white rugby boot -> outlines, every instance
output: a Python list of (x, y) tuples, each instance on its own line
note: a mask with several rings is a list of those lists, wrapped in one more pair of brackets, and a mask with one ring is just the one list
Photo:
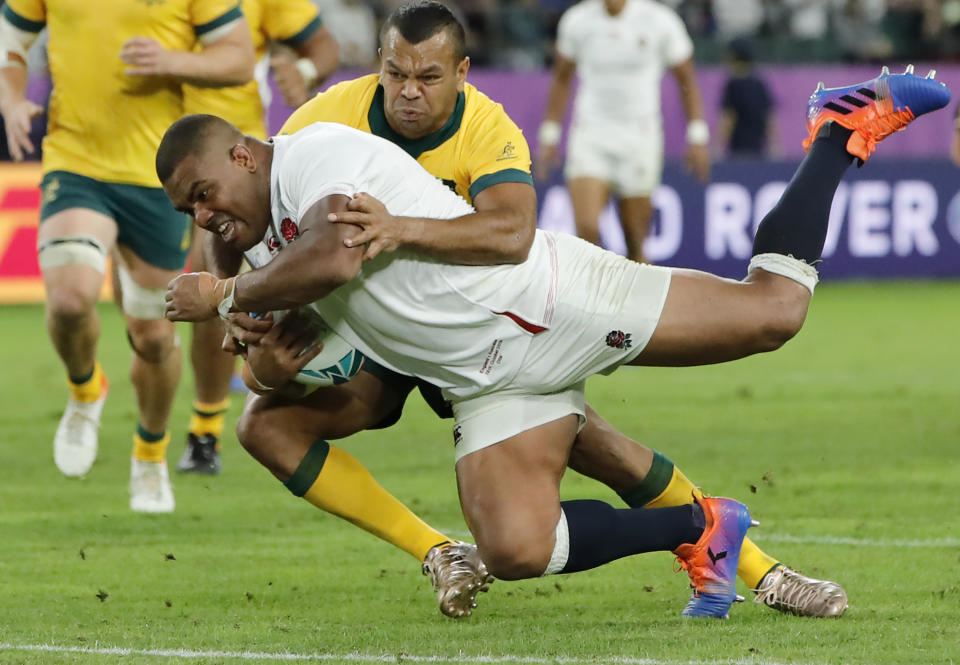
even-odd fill
[(152, 462), (131, 458), (130, 493), (130, 509), (136, 512), (153, 513), (169, 513), (174, 511), (175, 504), (166, 461)]
[(781, 612), (810, 617), (840, 617), (848, 607), (848, 600), (844, 589), (837, 583), (808, 577), (788, 567), (781, 565), (765, 575), (755, 593), (754, 603), (764, 604)]
[(444, 615), (454, 618), (470, 616), (477, 604), (474, 597), (480, 592), (486, 592), (494, 579), (480, 558), (475, 545), (460, 541), (455, 541), (431, 548), (422, 565), (423, 575), (429, 575), (433, 588), (436, 592), (440, 610)]
[(57, 467), (66, 477), (79, 477), (85, 475), (91, 468), (96, 458), (98, 450), (98, 431), (102, 412), (107, 394), (106, 381), (99, 400), (91, 402), (79, 402), (69, 397), (63, 416), (60, 421), (54, 437), (54, 460)]

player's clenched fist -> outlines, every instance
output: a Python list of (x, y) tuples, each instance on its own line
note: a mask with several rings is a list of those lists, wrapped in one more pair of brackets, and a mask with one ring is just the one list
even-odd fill
[(188, 273), (179, 275), (170, 282), (165, 297), (166, 304), (165, 317), (173, 321), (188, 321), (197, 322), (211, 319), (218, 315), (226, 316), (233, 304), (234, 278), (219, 281), (213, 274), (202, 272), (200, 273)]

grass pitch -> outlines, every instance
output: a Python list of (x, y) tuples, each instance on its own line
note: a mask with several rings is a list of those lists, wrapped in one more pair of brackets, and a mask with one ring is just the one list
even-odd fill
[[(38, 663), (444, 662), (449, 663), (953, 663), (960, 659), (960, 422), (957, 333), (960, 328), (960, 283), (826, 284), (819, 289), (804, 331), (781, 351), (721, 366), (685, 369), (625, 369), (590, 383), (587, 397), (619, 429), (665, 453), (709, 492), (746, 500), (762, 526), (750, 534), (767, 551), (809, 574), (841, 581), (852, 605), (839, 621), (789, 617), (749, 603), (734, 607), (729, 621), (687, 621), (678, 616), (688, 596), (685, 575), (672, 573), (669, 554), (635, 556), (587, 573), (514, 583), (496, 582), (472, 618), (457, 622), (442, 617), (415, 560), (294, 498), (243, 452), (231, 434), (224, 443), (224, 474), (215, 478), (175, 476), (177, 511), (169, 516), (133, 515), (127, 508), (127, 475), (135, 412), (127, 372), (129, 353), (116, 310), (104, 305), (101, 356), (112, 385), (102, 425), (100, 458), (86, 479), (62, 478), (52, 463), (51, 441), (66, 393), (59, 364), (45, 335), (41, 307), (1, 307), (0, 361), (0, 663)], [(357, 435), (343, 444), (369, 466), (382, 483), (432, 524), (467, 538), (457, 504), (449, 424), (435, 419), (418, 399), (411, 399), (401, 424), (384, 432)], [(188, 371), (172, 419), (171, 464), (181, 453), (191, 395)], [(572, 473), (565, 479), (564, 497), (618, 500), (610, 491)]]

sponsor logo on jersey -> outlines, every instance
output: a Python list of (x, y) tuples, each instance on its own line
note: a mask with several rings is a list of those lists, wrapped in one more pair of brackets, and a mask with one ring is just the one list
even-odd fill
[(453, 428), (453, 438), (455, 446), (459, 444), (462, 439), (462, 434), (461, 427), (462, 426), (458, 425)]
[(605, 342), (609, 347), (625, 350), (630, 349), (632, 345), (631, 334), (618, 330), (614, 330), (607, 334)]

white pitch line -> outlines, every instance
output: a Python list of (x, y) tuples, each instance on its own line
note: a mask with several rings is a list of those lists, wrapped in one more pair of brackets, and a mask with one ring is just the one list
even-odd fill
[(805, 544), (856, 546), (896, 548), (923, 548), (960, 547), (960, 538), (951, 537), (928, 539), (876, 539), (830, 536), (799, 536), (787, 534), (765, 533), (759, 530), (749, 532), (750, 538), (759, 541), (781, 542)]
[[(8, 651), (87, 654), (91, 655), (142, 656), (165, 658), (212, 658), (232, 660), (381, 663), (399, 663), (403, 662), (477, 664), (492, 665), (514, 663), (525, 665), (597, 665), (601, 664), (620, 665), (785, 665), (779, 662), (751, 659), (695, 661), (691, 660), (677, 660), (665, 661), (642, 658), (614, 657), (579, 658), (565, 657), (542, 657), (511, 655), (489, 656), (471, 656), (460, 653), (456, 656), (425, 656), (402, 653), (398, 654), (326, 653), (301, 654), (285, 652), (274, 653), (260, 652), (173, 649), (144, 649), (113, 647), (75, 647), (50, 644), (20, 644), (0, 643), (0, 651)], [(813, 664), (795, 663), (791, 665), (809, 665)]]

